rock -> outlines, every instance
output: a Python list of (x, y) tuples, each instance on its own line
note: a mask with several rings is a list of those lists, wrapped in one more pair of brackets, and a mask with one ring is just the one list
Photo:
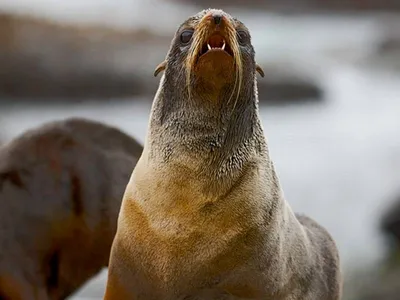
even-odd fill
[(116, 128), (94, 121), (73, 118), (45, 124), (37, 128), (31, 129), (0, 148), (0, 299), (64, 299), (76, 291), (87, 281), (108, 265), (110, 249), (116, 231), (118, 214), (124, 191), (133, 169), (143, 150), (142, 146), (134, 139)]
[(400, 55), (400, 22), (397, 16), (390, 16), (382, 19), (380, 23), (380, 28), (383, 35), (381, 40), (377, 48), (377, 54), (383, 54), (395, 52)]
[(381, 218), (380, 225), (382, 231), (388, 238), (391, 243), (395, 245), (394, 249), (395, 248), (400, 251), (400, 196), (394, 199), (396, 200), (388, 207), (384, 213)]
[(400, 291), (399, 280), (400, 282), (400, 197), (395, 197), (393, 202), (383, 213), (380, 220), (380, 229), (387, 238), (387, 248), (388, 250), (386, 258), (382, 261), (370, 271), (368, 283), (358, 288), (356, 295), (350, 298), (356, 300), (392, 300), (399, 299)]
[(378, 47), (378, 53), (380, 54), (395, 53), (400, 56), (400, 36), (396, 37), (394, 36), (390, 36), (383, 39), (383, 40)]
[(310, 82), (304, 82), (296, 80), (289, 78), (283, 79), (274, 81), (260, 82), (258, 83), (259, 91), (259, 95), (260, 104), (281, 105), (310, 102), (316, 102), (321, 101), (323, 96), (323, 92), (321, 88), (314, 84)]
[(400, 71), (400, 23), (396, 22), (391, 24), (390, 29), (388, 28), (385, 33), (380, 43), (378, 44), (376, 52), (374, 55), (375, 61), (380, 62), (381, 65), (394, 70)]
[(379, 277), (374, 279), (374, 281), (370, 282), (360, 291), (358, 295), (351, 299), (358, 300), (395, 300), (399, 299), (400, 295), (400, 287), (399, 283), (400, 279), (400, 268), (396, 268), (389, 271), (383, 272)]
[(400, 72), (400, 23), (398, 20), (397, 16), (391, 18), (387, 17), (379, 23), (381, 33), (377, 42), (374, 49), (365, 57), (361, 59), (358, 63), (362, 66), (372, 67), (373, 69), (380, 70), (389, 71)]
[[(79, 101), (83, 99), (108, 99), (112, 97), (127, 97), (142, 95), (151, 100), (158, 86), (159, 78), (153, 78), (154, 67), (164, 59), (170, 44), (170, 37), (160, 36), (146, 30), (124, 31), (100, 27), (86, 28), (62, 25), (41, 20), (0, 14), (0, 40), (3, 46), (0, 51), (0, 97), (24, 99), (31, 101), (35, 99), (47, 99), (51, 101)], [(277, 63), (272, 75), (259, 80), (260, 102), (278, 105), (290, 103), (321, 100), (322, 90), (310, 79), (299, 73), (281, 72), (292, 68)]]
[(68, 26), (27, 17), (19, 17), (0, 13), (0, 41), (2, 45), (0, 49), (0, 96), (6, 97), (51, 99), (52, 103), (58, 99), (73, 98), (98, 98), (125, 97), (137, 95), (153, 95), (157, 87), (157, 81), (152, 75), (157, 62), (163, 60), (171, 39), (145, 30), (125, 31), (99, 27), (90, 27)]
[(392, 300), (399, 299), (400, 291), (399, 280), (400, 282), (400, 197), (396, 197), (392, 203), (384, 212), (381, 217), (380, 224), (380, 229), (387, 238), (387, 246), (388, 251), (386, 259), (372, 270), (371, 271), (370, 277), (374, 279), (368, 281), (368, 283), (359, 288), (356, 296), (351, 298), (355, 300)]
[(323, 90), (314, 78), (307, 73), (304, 67), (288, 62), (278, 62), (267, 64), (264, 68), (266, 74), (264, 78), (258, 78), (257, 82), (258, 84), (259, 98), (260, 104), (277, 105), (298, 104), (308, 102), (318, 102), (323, 100)]

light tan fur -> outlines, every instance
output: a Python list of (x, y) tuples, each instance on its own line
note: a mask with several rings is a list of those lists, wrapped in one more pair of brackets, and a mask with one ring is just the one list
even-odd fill
[[(219, 10), (206, 10), (187, 20), (178, 30), (166, 60), (165, 72), (154, 100), (144, 151), (133, 172), (125, 193), (120, 212), (117, 232), (112, 248), (105, 300), (133, 299), (160, 300), (230, 299), (297, 300), (339, 300), (341, 293), (339, 260), (335, 243), (325, 230), (309, 218), (295, 215), (284, 198), (271, 160), (258, 113), (255, 73), (263, 71), (255, 64), (253, 51), (250, 42), (239, 46), (232, 56), (222, 52), (208, 53), (194, 59), (200, 53), (180, 44), (178, 39), (182, 28), (199, 26), (203, 31), (201, 41), (206, 41), (213, 25), (203, 25), (215, 15), (221, 15), (230, 28), (247, 30), (242, 23)], [(237, 89), (237, 68), (242, 68), (242, 85)], [(221, 76), (226, 69), (233, 67), (235, 76)], [(237, 103), (229, 102), (233, 88), (238, 95)], [(236, 36), (224, 35), (231, 46)], [(184, 82), (188, 80), (191, 86), (190, 97)], [(194, 69), (189, 78), (185, 72), (188, 68)], [(243, 66), (236, 64), (238, 54)], [(202, 48), (200, 42), (195, 49)], [(219, 82), (215, 83), (217, 74)]]

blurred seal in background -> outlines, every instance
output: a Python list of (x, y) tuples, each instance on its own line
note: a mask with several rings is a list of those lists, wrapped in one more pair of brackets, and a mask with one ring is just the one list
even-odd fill
[(0, 300), (52, 299), (64, 299), (75, 291), (108, 264), (110, 248), (116, 230), (117, 218), (124, 190), (134, 167), (142, 151), (142, 147), (136, 140), (117, 129), (98, 122), (83, 119), (74, 118), (45, 124), (38, 128), (28, 131), (0, 148)]

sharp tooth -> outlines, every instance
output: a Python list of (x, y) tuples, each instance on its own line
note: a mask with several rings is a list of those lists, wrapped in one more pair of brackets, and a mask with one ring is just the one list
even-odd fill
[(225, 48), (225, 40), (221, 48), (223, 51)]
[(209, 44), (208, 42), (207, 44), (208, 50), (211, 50), (212, 49), (210, 45)]

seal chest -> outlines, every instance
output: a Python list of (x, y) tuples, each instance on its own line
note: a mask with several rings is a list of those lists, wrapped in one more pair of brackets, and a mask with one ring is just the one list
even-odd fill
[(122, 202), (116, 234), (111, 253), (105, 299), (285, 299), (340, 300), (341, 286), (338, 254), (334, 241), (324, 229), (309, 218), (296, 216), (283, 197), (278, 179), (269, 155), (258, 111), (256, 72), (264, 76), (262, 69), (257, 65), (249, 31), (243, 23), (220, 10), (207, 9), (189, 18), (178, 28), (165, 61), (156, 68), (155, 75), (165, 71), (153, 103), (148, 131), (143, 153), (133, 172)]

